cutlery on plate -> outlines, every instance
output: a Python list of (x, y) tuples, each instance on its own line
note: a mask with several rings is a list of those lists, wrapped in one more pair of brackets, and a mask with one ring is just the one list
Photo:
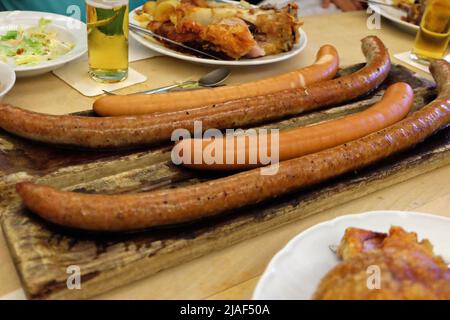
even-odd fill
[[(214, 87), (219, 85), (228, 78), (231, 72), (228, 68), (222, 68), (214, 69), (214, 70), (206, 74), (196, 81), (192, 80), (180, 83), (153, 89), (135, 93), (132, 94), (152, 94), (164, 92), (177, 88), (182, 88), (188, 86), (194, 86), (194, 88), (201, 87)], [(113, 93), (105, 90), (104, 90), (102, 91), (109, 95), (117, 95)]]
[(387, 3), (378, 1), (368, 0), (356, 0), (363, 3), (377, 5), (382, 6), (389, 7), (396, 10), (402, 12), (400, 13), (406, 14), (406, 11), (396, 5), (392, 3)]
[(378, 1), (368, 0), (357, 0), (360, 2), (370, 4), (386, 6), (390, 7), (400, 10), (402, 9), (398, 8), (395, 4), (382, 2)]
[(183, 48), (197, 53), (215, 60), (223, 60), (211, 54), (210, 54), (197, 49), (191, 47), (182, 43), (175, 41), (163, 36), (157, 34), (145, 28), (144, 28), (130, 22), (129, 27), (133, 31), (137, 32), (156, 38), (178, 46)]

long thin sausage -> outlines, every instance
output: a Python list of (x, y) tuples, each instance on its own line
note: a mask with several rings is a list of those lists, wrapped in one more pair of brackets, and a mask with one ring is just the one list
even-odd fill
[(179, 142), (173, 150), (172, 154), (175, 161), (191, 168), (203, 170), (237, 170), (257, 167), (269, 164), (269, 161), (273, 162), (284, 161), (330, 148), (362, 137), (387, 127), (403, 119), (410, 112), (413, 101), (413, 91), (407, 83), (396, 83), (388, 88), (380, 102), (366, 110), (343, 118), (322, 123), (316, 125), (288, 130), (277, 134), (265, 133), (259, 133), (255, 131), (251, 134), (203, 139), (186, 139)]
[(94, 195), (60, 191), (50, 187), (27, 182), (17, 184), (17, 191), (28, 208), (42, 217), (54, 223), (70, 227), (98, 231), (104, 230), (115, 231), (141, 229), (153, 226), (180, 223), (215, 215), (244, 206), (254, 204), (340, 175), (368, 165), (415, 145), (450, 123), (450, 64), (442, 60), (431, 63), (430, 69), (439, 86), (439, 95), (437, 99), (422, 109), (398, 123), (373, 134), (337, 147), (280, 163), (277, 175), (260, 175), (260, 169), (255, 169), (212, 181), (175, 189), (158, 190), (148, 193), (121, 195)]
[(252, 125), (301, 113), (307, 111), (337, 104), (354, 99), (372, 90), (382, 83), (389, 73), (391, 65), (388, 52), (381, 40), (374, 36), (370, 36), (362, 39), (362, 49), (367, 58), (368, 62), (366, 66), (357, 72), (336, 79), (313, 84), (305, 88), (298, 88), (250, 98), (240, 99), (185, 111), (128, 117), (91, 117), (46, 115), (27, 111), (7, 105), (0, 105), (0, 127), (9, 132), (28, 139), (60, 145), (77, 146), (89, 148), (103, 148), (132, 147), (144, 145), (148, 145), (170, 140), (174, 130), (181, 128), (193, 132), (195, 121), (201, 121), (204, 130), (211, 128), (221, 129)]
[(317, 55), (315, 63), (308, 67), (283, 74), (278, 76), (238, 85), (226, 86), (202, 90), (186, 91), (148, 95), (110, 96), (105, 96), (98, 99), (94, 102), (93, 107), (96, 114), (103, 116), (113, 116), (138, 115), (154, 113), (169, 112), (190, 109), (224, 102), (239, 99), (254, 97), (288, 89), (302, 88), (313, 83), (331, 79), (336, 75), (339, 64), (339, 58), (336, 49), (330, 45), (325, 45), (320, 48)]

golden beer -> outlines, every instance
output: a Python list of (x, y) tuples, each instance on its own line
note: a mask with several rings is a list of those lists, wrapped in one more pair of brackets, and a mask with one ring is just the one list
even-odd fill
[(95, 81), (112, 83), (124, 80), (128, 74), (128, 15), (129, 13), (128, 0), (86, 0), (88, 39), (89, 69), (89, 74)]
[(414, 47), (412, 53), (413, 53), (412, 58), (419, 60), (430, 60), (443, 58), (445, 54), (450, 38), (450, 0), (427, 0), (424, 14), (421, 21), (420, 28), (417, 34)]

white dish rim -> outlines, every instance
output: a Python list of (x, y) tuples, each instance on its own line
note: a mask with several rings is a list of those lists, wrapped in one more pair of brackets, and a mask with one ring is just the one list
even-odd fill
[(10, 92), (14, 86), (16, 81), (16, 74), (13, 68), (8, 64), (1, 62), (0, 63), (0, 68), (4, 68), (8, 70), (9, 73), (10, 71), (10, 76), (12, 76), (12, 81), (8, 84), (6, 85), (4, 90), (0, 90), (0, 100)]
[(288, 242), (285, 246), (275, 254), (268, 264), (261, 276), (252, 294), (252, 300), (261, 300), (263, 295), (263, 288), (266, 284), (270, 275), (274, 273), (277, 265), (282, 259), (285, 256), (290, 253), (293, 247), (294, 247), (311, 233), (324, 226), (337, 224), (340, 221), (351, 218), (356, 219), (360, 219), (370, 215), (381, 214), (394, 214), (402, 216), (414, 216), (425, 217), (449, 222), (450, 218), (433, 214), (413, 211), (389, 210), (376, 210), (359, 213), (342, 215), (333, 219), (327, 220), (316, 224), (299, 233), (290, 240)]

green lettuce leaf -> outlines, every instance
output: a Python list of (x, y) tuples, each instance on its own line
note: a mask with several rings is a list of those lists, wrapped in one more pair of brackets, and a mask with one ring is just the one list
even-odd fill
[(4, 35), (0, 37), (0, 40), (3, 41), (11, 40), (16, 39), (18, 35), (18, 31), (16, 30), (12, 30), (10, 31), (9, 31)]

